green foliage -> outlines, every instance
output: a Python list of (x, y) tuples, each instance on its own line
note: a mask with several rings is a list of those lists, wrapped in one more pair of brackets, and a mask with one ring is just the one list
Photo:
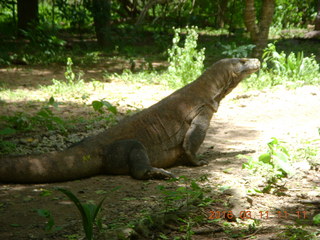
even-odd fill
[(14, 143), (9, 141), (2, 140), (0, 137), (0, 152), (4, 154), (8, 154), (13, 152), (16, 148), (18, 146)]
[(197, 206), (206, 206), (211, 203), (212, 199), (205, 196), (205, 189), (201, 187), (198, 183), (198, 181), (203, 181), (207, 179), (204, 177), (197, 179), (191, 180), (184, 176), (177, 178), (170, 181), (175, 181), (181, 185), (183, 185), (173, 190), (166, 187), (162, 185), (159, 185), (158, 188), (163, 195), (164, 196), (163, 200), (165, 204), (165, 212), (175, 211), (184, 206), (196, 205)]
[(204, 51), (206, 49), (197, 50), (197, 42), (198, 36), (197, 31), (197, 27), (186, 27), (186, 33), (185, 40), (183, 46), (181, 46), (181, 41), (180, 37), (182, 30), (180, 29), (174, 29), (174, 37), (172, 41), (173, 44), (171, 48), (167, 50), (169, 56), (168, 60), (169, 64), (168, 70), (161, 73), (153, 70), (149, 68), (147, 71), (143, 71), (135, 73), (128, 69), (124, 70), (122, 74), (109, 74), (105, 77), (112, 78), (121, 79), (125, 81), (131, 82), (152, 83), (161, 83), (169, 86), (173, 88), (181, 87), (185, 85), (194, 80), (202, 73), (204, 66), (203, 62), (205, 58)]
[(30, 43), (45, 51), (44, 53), (47, 55), (54, 55), (58, 49), (62, 50), (60, 49), (67, 43), (63, 40), (58, 38), (55, 33), (49, 30), (48, 26), (44, 25), (37, 25), (37, 26), (26, 31), (27, 30), (21, 30), (23, 34), (26, 38), (30, 40)]
[(38, 127), (44, 127), (48, 130), (58, 130), (65, 131), (65, 122), (59, 117), (55, 116), (53, 112), (51, 111), (50, 107), (57, 107), (57, 104), (52, 96), (49, 100), (37, 113), (32, 116), (23, 112), (18, 112), (14, 114), (16, 115), (10, 116), (1, 116), (0, 119), (4, 121), (7, 127), (3, 130), (2, 134), (12, 134), (18, 131), (25, 131), (32, 130)]
[(67, 83), (71, 85), (74, 84), (75, 80), (75, 76), (76, 78), (74, 71), (73, 73), (72, 67), (73, 63), (71, 58), (67, 58), (66, 70), (64, 74), (65, 76), (66, 81), (67, 79)]
[(294, 152), (293, 159), (296, 161), (301, 161), (301, 159), (305, 160), (309, 162), (309, 164), (314, 165), (320, 164), (320, 160), (319, 156), (320, 152), (319, 147), (320, 139), (313, 139), (311, 140), (301, 140), (297, 143), (294, 144), (292, 152), (293, 150)]
[(112, 114), (105, 115), (104, 120), (106, 120), (107, 123), (115, 123), (117, 119), (116, 120), (116, 116), (118, 112), (117, 107), (113, 105), (109, 102), (104, 100), (101, 100), (99, 101), (96, 100), (92, 102), (92, 105), (93, 109), (101, 114), (103, 114), (105, 113), (104, 109), (107, 108), (105, 109), (111, 113)]
[[(170, 186), (166, 185), (167, 186), (162, 185), (156, 186), (162, 195), (159, 199), (160, 206), (157, 209), (155, 213), (154, 209), (151, 214), (148, 210), (145, 216), (136, 223), (132, 223), (137, 232), (148, 232), (144, 229), (148, 228), (152, 232), (157, 229), (163, 229), (162, 227), (169, 221), (179, 222), (179, 231), (184, 235), (173, 239), (192, 239), (193, 232), (192, 228), (196, 225), (206, 223), (208, 222), (207, 216), (200, 215), (194, 211), (200, 207), (208, 207), (214, 200), (210, 197), (206, 196), (210, 190), (204, 183), (208, 181), (207, 176), (204, 175), (196, 179), (190, 179), (184, 176), (174, 179), (167, 180), (175, 183)], [(157, 239), (170, 239), (164, 234), (160, 234)]]
[(306, 239), (310, 240), (314, 240), (318, 239), (315, 233), (311, 233), (307, 230), (302, 227), (292, 226), (287, 226), (286, 230), (278, 235), (281, 238), (279, 239), (288, 240), (302, 240)]
[(235, 42), (230, 43), (232, 44), (225, 45), (221, 44), (221, 47), (225, 50), (221, 53), (224, 55), (228, 57), (243, 58), (244, 58), (248, 57), (255, 45), (251, 44), (237, 46)]
[(294, 78), (302, 80), (306, 78), (309, 78), (313, 76), (319, 77), (319, 66), (315, 59), (315, 56), (313, 55), (310, 57), (304, 57), (303, 51), (296, 54), (292, 52), (287, 56), (284, 52), (278, 53), (274, 44), (270, 43), (264, 51), (263, 58), (265, 62), (264, 68), (266, 68), (269, 64), (272, 68), (271, 73), (286, 78)]
[(313, 217), (313, 223), (316, 225), (320, 225), (320, 213), (316, 215)]
[(100, 101), (93, 101), (92, 104), (93, 109), (98, 112), (102, 114), (103, 112), (104, 114), (103, 108), (105, 107), (109, 111), (115, 115), (119, 112), (118, 111), (115, 105), (114, 107), (110, 102), (103, 100)]
[(258, 174), (266, 178), (267, 186), (261, 191), (269, 193), (272, 187), (276, 184), (278, 180), (293, 174), (294, 170), (291, 164), (290, 160), (290, 156), (287, 150), (278, 139), (273, 137), (271, 141), (267, 144), (269, 149), (268, 149), (267, 153), (261, 154), (258, 159), (251, 157), (247, 156), (239, 155), (239, 157), (248, 159), (247, 163), (244, 163), (242, 167), (249, 170), (254, 173)]
[(284, 29), (282, 28), (297, 27), (305, 27), (307, 23), (313, 22), (317, 8), (316, 1), (312, 0), (299, 1), (295, 0), (276, 0), (276, 6), (275, 11), (273, 19), (273, 25), (275, 25), (279, 28)]
[(184, 237), (185, 240), (191, 240), (193, 235), (194, 235), (194, 231), (193, 233), (192, 228), (194, 224), (193, 219), (189, 217), (188, 219), (183, 219), (181, 218), (177, 219), (185, 225), (183, 225), (180, 226), (180, 231), (186, 232), (186, 235)]
[(264, 52), (263, 57), (263, 64), (258, 76), (255, 74), (251, 75), (244, 83), (248, 88), (256, 88), (261, 89), (267, 87), (271, 87), (282, 84), (291, 87), (297, 87), (310, 84), (312, 85), (316, 84), (320, 84), (320, 69), (319, 65), (315, 59), (315, 56), (305, 57), (303, 51), (296, 54), (292, 52), (288, 55), (284, 52), (278, 53), (274, 44), (270, 43)]
[(46, 231), (56, 230), (60, 230), (61, 228), (58, 227), (54, 228), (55, 222), (53, 217), (50, 211), (45, 209), (37, 209), (36, 212), (37, 212), (39, 216), (44, 217), (48, 220), (47, 221), (45, 228)]
[(64, 193), (75, 205), (80, 213), (82, 218), (83, 229), (87, 240), (93, 240), (93, 235), (94, 237), (93, 231), (93, 227), (96, 222), (96, 218), (99, 212), (106, 197), (101, 200), (98, 205), (93, 204), (91, 203), (87, 203), (85, 204), (80, 202), (80, 201), (71, 191), (61, 188), (57, 188), (60, 192)]
[(77, 74), (74, 73), (72, 67), (73, 63), (71, 58), (69, 56), (67, 59), (66, 70), (64, 74), (65, 76), (65, 80), (63, 81), (54, 79), (52, 80), (53, 84), (48, 86), (41, 86), (42, 89), (50, 94), (58, 94), (71, 97), (78, 98), (86, 99), (88, 96), (87, 97), (86, 86), (84, 81), (82, 78), (83, 74), (81, 71)]
[(42, 126), (40, 125), (47, 126), (45, 127), (49, 130), (53, 130), (57, 129), (59, 130), (66, 131), (65, 126), (65, 122), (60, 117), (53, 115), (55, 114), (51, 111), (50, 106), (52, 106), (56, 108), (58, 107), (58, 105), (55, 101), (53, 97), (51, 97), (48, 103), (40, 109), (32, 119), (32, 123), (33, 121), (35, 126), (36, 125)]
[(16, 131), (14, 130), (21, 131), (30, 130), (31, 128), (31, 117), (25, 113), (21, 112), (18, 112), (14, 114), (16, 115), (10, 116), (1, 116), (1, 120), (5, 121), (7, 126), (8, 126), (7, 129), (12, 129), (10, 130)]
[(61, 0), (56, 0), (56, 5), (58, 9), (58, 15), (60, 18), (62, 20), (72, 28), (77, 30), (80, 32), (89, 27), (92, 22), (92, 17), (88, 8), (90, 8), (90, 1), (84, 0), (77, 1)]
[(169, 65), (168, 72), (175, 80), (171, 84), (183, 86), (196, 79), (202, 72), (204, 67), (203, 62), (205, 58), (205, 49), (203, 48), (197, 51), (197, 42), (198, 36), (197, 31), (197, 27), (186, 27), (186, 36), (183, 47), (179, 47), (180, 41), (180, 37), (181, 29), (174, 29), (174, 37), (172, 41), (173, 44), (171, 49), (168, 49), (168, 53), (169, 57), (168, 59)]

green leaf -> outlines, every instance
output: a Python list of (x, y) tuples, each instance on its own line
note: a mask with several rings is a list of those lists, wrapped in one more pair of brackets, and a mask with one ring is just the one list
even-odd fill
[(98, 111), (99, 113), (103, 113), (103, 112), (101, 108), (103, 107), (103, 103), (100, 101), (96, 101), (96, 100), (92, 102), (92, 105), (95, 111)]
[(259, 157), (259, 161), (261, 161), (261, 162), (270, 164), (271, 160), (271, 155), (268, 153), (264, 153), (266, 154), (261, 154)]
[(320, 213), (316, 215), (313, 217), (313, 223), (317, 225), (320, 225)]
[(63, 193), (75, 204), (78, 209), (80, 213), (82, 218), (83, 228), (84, 229), (87, 240), (92, 240), (93, 238), (93, 225), (95, 221), (95, 219), (100, 210), (103, 203), (106, 198), (106, 197), (102, 199), (98, 205), (90, 204), (81, 204), (81, 203), (77, 197), (71, 192), (65, 189), (61, 188), (56, 189)]
[(288, 174), (292, 175), (294, 172), (294, 170), (289, 161), (289, 160), (288, 156), (284, 153), (280, 151), (277, 151), (273, 157), (274, 162), (277, 167), (282, 170), (287, 174)]
[(104, 106), (106, 106), (109, 111), (114, 114), (117, 114), (117, 108), (110, 103), (111, 102), (105, 101), (101, 101)]
[(218, 189), (222, 192), (225, 192), (223, 191), (227, 190), (231, 188), (231, 186), (222, 186)]
[(94, 192), (97, 194), (104, 194), (108, 193), (104, 190), (98, 190)]
[(194, 190), (200, 190), (201, 189), (199, 185), (194, 181), (192, 181), (191, 184), (191, 188)]
[(5, 128), (0, 130), (0, 135), (6, 135), (15, 134), (16, 132), (16, 130), (12, 128)]
[(50, 211), (45, 209), (38, 209), (36, 210), (38, 214), (38, 215), (43, 217), (47, 218), (47, 222), (48, 221), (45, 227), (45, 230), (48, 231), (52, 230), (53, 226), (55, 225), (54, 218), (52, 216)]
[(88, 210), (84, 208), (84, 207), (80, 202), (78, 198), (71, 192), (65, 189), (61, 188), (58, 188), (56, 189), (63, 193), (75, 204), (79, 211), (81, 215), (82, 219), (83, 226), (85, 233), (86, 237), (88, 240), (92, 240), (93, 231), (92, 220), (88, 214)]
[(43, 209), (37, 209), (36, 211), (39, 216), (48, 218), (51, 214), (49, 210)]
[(21, 225), (19, 224), (10, 224), (11, 227), (21, 227)]
[(52, 195), (52, 191), (45, 189), (41, 189), (40, 196), (48, 196)]

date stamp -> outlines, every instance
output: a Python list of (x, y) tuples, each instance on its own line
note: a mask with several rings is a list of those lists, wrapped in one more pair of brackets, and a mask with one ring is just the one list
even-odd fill
[(245, 219), (267, 219), (271, 218), (288, 219), (290, 215), (290, 217), (294, 217), (298, 219), (305, 219), (309, 216), (307, 216), (307, 211), (297, 211), (293, 212), (283, 211), (271, 211), (273, 212), (267, 211), (255, 211), (247, 210), (241, 211), (237, 213), (233, 213), (232, 211), (211, 211), (210, 209), (209, 214), (209, 218), (210, 220), (222, 218), (230, 219), (239, 218), (244, 220)]

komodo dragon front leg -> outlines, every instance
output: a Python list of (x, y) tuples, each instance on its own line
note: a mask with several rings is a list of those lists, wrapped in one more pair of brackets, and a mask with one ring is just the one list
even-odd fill
[(204, 165), (208, 162), (204, 160), (200, 160), (196, 158), (196, 154), (204, 140), (206, 135), (207, 130), (208, 130), (213, 113), (213, 109), (209, 107), (204, 106), (204, 108), (192, 121), (190, 127), (187, 132), (185, 136), (183, 144), (183, 148), (185, 152), (185, 157), (187, 161), (193, 165), (198, 166)]

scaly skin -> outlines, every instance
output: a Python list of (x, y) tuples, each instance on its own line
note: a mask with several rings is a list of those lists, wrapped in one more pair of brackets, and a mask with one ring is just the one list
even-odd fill
[(65, 181), (87, 177), (100, 174), (128, 174), (137, 179), (161, 178), (174, 177), (171, 173), (162, 169), (176, 165), (181, 162), (181, 159), (197, 166), (207, 163), (198, 160), (195, 156), (206, 135), (213, 113), (217, 111), (221, 100), (238, 85), (241, 80), (259, 69), (261, 63), (256, 59), (224, 59), (217, 62), (204, 72), (198, 79), (173, 93), (154, 105), (122, 121), (117, 125), (95, 136), (85, 139), (79, 143), (61, 152), (17, 157), (0, 157), (0, 182), (31, 183), (39, 183)]

